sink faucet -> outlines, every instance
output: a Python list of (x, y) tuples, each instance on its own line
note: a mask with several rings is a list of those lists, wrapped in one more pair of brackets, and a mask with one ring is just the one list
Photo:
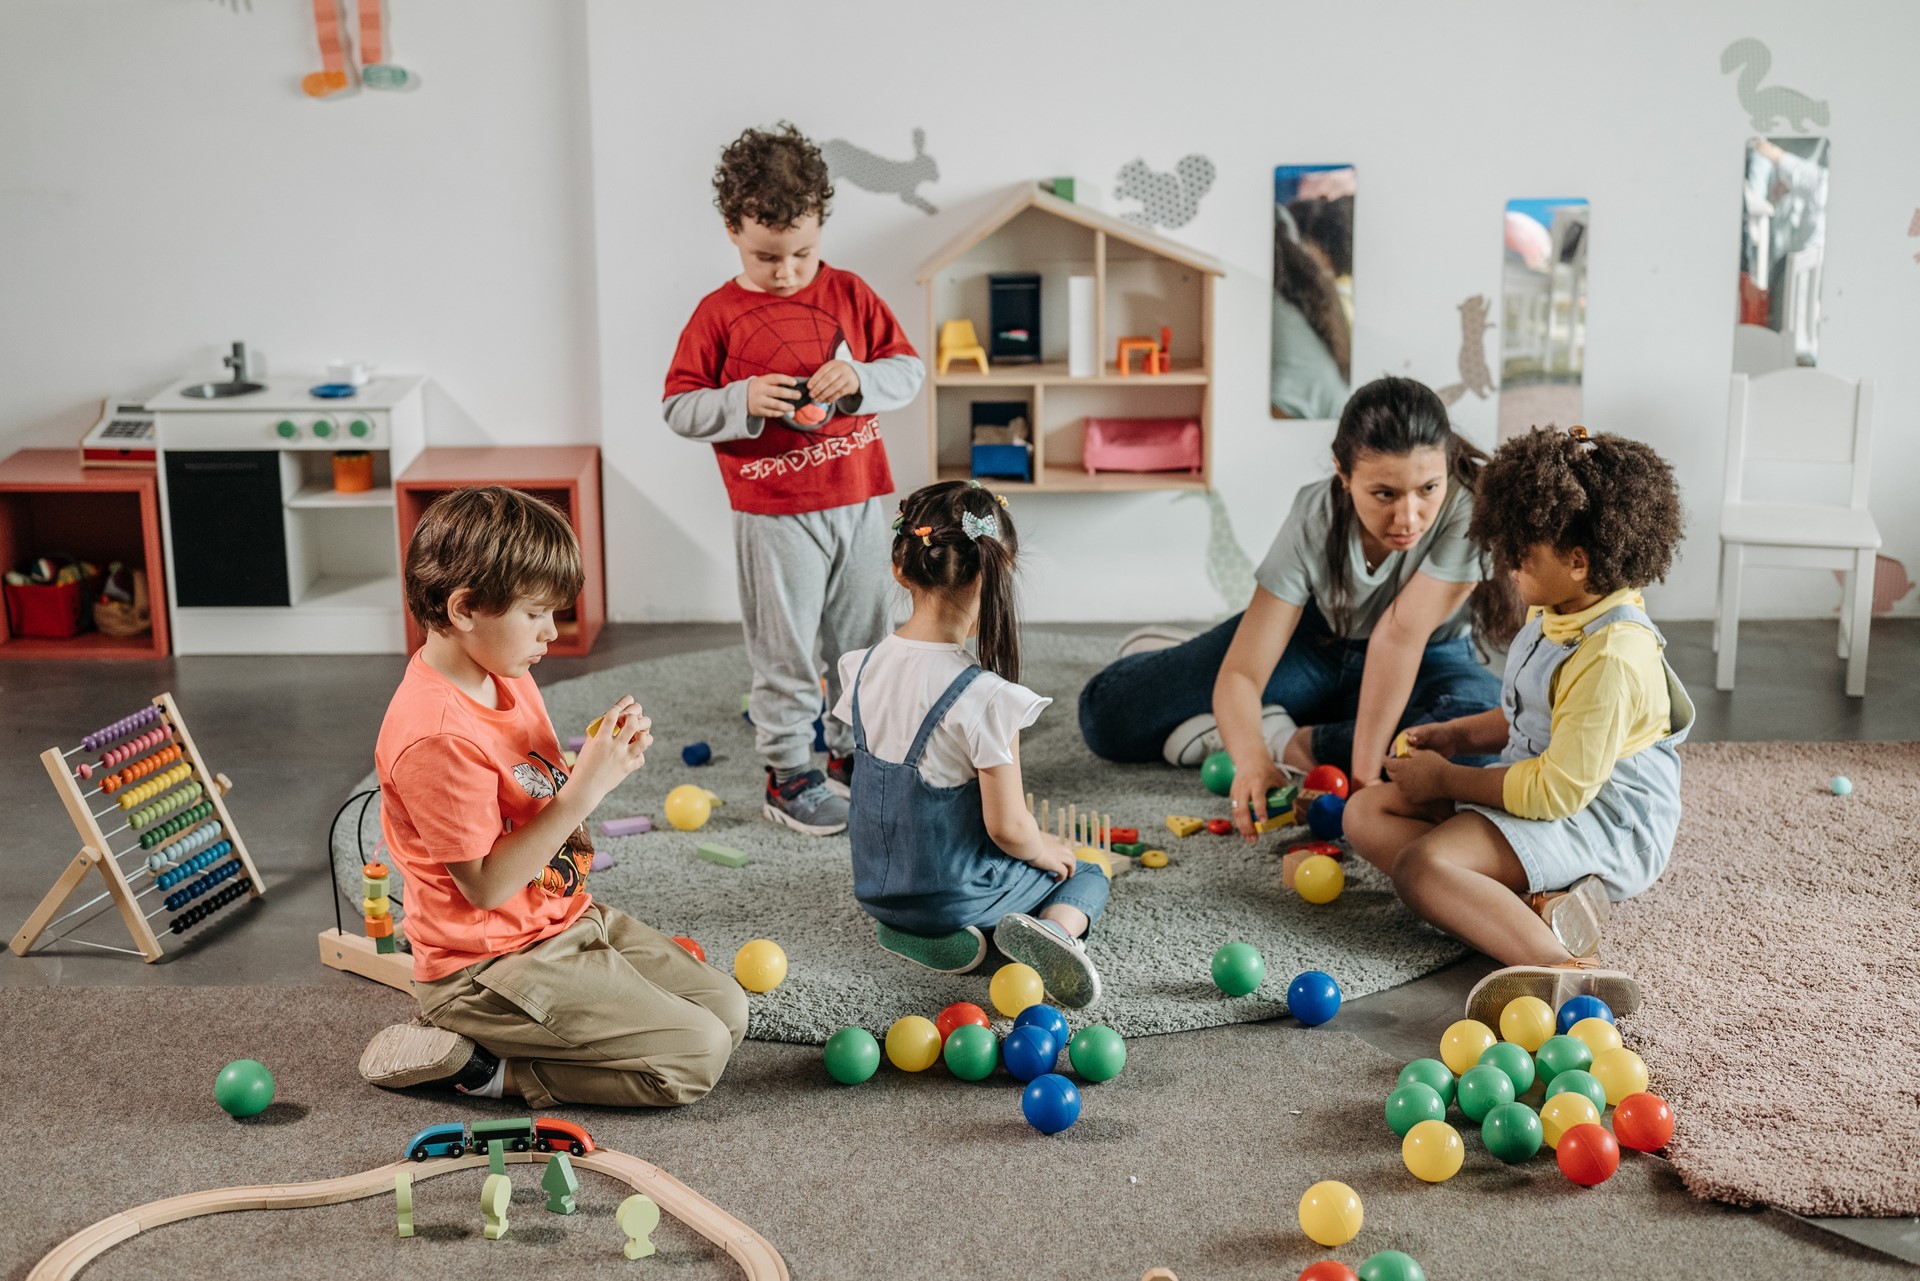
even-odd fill
[(231, 345), (231, 354), (224, 358), (222, 363), (232, 370), (231, 381), (237, 383), (247, 381), (247, 357), (244, 343), (236, 341)]

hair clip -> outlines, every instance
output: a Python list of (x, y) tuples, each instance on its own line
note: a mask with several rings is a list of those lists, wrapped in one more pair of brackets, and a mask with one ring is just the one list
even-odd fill
[(967, 483), (969, 488), (977, 490), (985, 488), (977, 479), (969, 479)]
[(1009, 509), (1009, 505), (1007, 497), (1001, 493), (995, 493), (993, 496), (1002, 509)]
[(980, 537), (998, 538), (999, 528), (997, 517), (991, 513), (983, 517), (979, 517), (970, 512), (963, 512), (961, 522), (963, 531), (969, 539), (977, 541)]
[(904, 503), (900, 503), (896, 515), (892, 521), (890, 527), (894, 533), (898, 534), (901, 530), (904, 523), (905, 516), (904, 511)]
[(931, 546), (930, 535), (932, 531), (932, 526), (922, 526), (916, 528), (912, 531), (914, 535), (920, 537), (924, 546)]
[(1590, 438), (1587, 428), (1581, 425), (1573, 425), (1568, 430), (1569, 437), (1579, 446), (1582, 453), (1592, 452), (1597, 447), (1597, 443)]

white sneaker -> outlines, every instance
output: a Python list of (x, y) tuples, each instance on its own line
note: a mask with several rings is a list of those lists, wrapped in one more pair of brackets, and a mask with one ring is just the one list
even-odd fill
[[(1212, 713), (1201, 713), (1183, 722), (1172, 731), (1163, 745), (1163, 758), (1171, 765), (1184, 768), (1198, 767), (1210, 755), (1225, 748)], [(1280, 762), (1290, 739), (1298, 727), (1284, 709), (1276, 704), (1261, 708), (1262, 733), (1273, 761)]]
[(1118, 646), (1117, 657), (1124, 658), (1132, 655), (1174, 647), (1194, 638), (1197, 632), (1164, 625), (1149, 625), (1134, 630), (1123, 637)]

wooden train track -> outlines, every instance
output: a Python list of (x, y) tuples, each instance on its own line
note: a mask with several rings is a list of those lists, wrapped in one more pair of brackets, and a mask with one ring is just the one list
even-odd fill
[[(192, 1218), (233, 1211), (299, 1209), (334, 1204), (393, 1192), (395, 1174), (411, 1170), (414, 1182), (452, 1172), (489, 1166), (487, 1155), (472, 1155), (419, 1162), (401, 1160), (356, 1174), (302, 1183), (228, 1187), (160, 1199), (108, 1216), (73, 1234), (40, 1260), (26, 1281), (68, 1281), (104, 1252), (148, 1229)], [(721, 1248), (739, 1264), (749, 1281), (787, 1281), (789, 1275), (783, 1257), (757, 1232), (653, 1164), (623, 1153), (603, 1149), (569, 1158), (573, 1166), (607, 1175), (652, 1198), (665, 1211)], [(550, 1160), (549, 1153), (507, 1153), (510, 1165)]]

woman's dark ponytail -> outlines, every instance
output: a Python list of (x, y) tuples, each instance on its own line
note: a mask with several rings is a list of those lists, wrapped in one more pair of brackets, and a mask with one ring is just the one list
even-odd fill
[(979, 583), (979, 656), (982, 667), (1014, 683), (1020, 676), (1019, 632), (1014, 578), (1017, 555), (1017, 533), (1004, 499), (974, 482), (950, 481), (927, 486), (910, 495), (900, 506), (891, 561), (909, 587), (938, 593), (960, 591)]

